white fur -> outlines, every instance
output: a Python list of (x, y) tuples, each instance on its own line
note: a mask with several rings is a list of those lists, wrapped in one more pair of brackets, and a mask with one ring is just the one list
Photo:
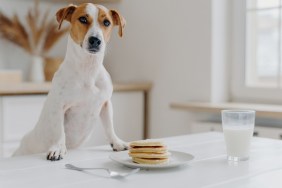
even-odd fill
[[(94, 24), (85, 37), (82, 47), (74, 42), (71, 36), (68, 37), (67, 51), (64, 61), (55, 75), (52, 82), (52, 87), (48, 95), (38, 122), (33, 130), (24, 136), (20, 146), (13, 155), (23, 155), (37, 153), (47, 152), (48, 159), (53, 160), (58, 160), (66, 154), (67, 149), (79, 147), (91, 134), (94, 126), (100, 119), (110, 143), (112, 144), (114, 150), (123, 150), (127, 148), (127, 144), (119, 139), (116, 135), (113, 128), (113, 113), (111, 99), (113, 88), (110, 76), (104, 67), (103, 63), (105, 48), (105, 42), (103, 38), (102, 31), (98, 25)], [(92, 35), (102, 37), (102, 43), (101, 50), (95, 54), (92, 54), (87, 51), (87, 45), (88, 37)], [(96, 19), (98, 12), (94, 5), (89, 5), (87, 9), (88, 13)]]

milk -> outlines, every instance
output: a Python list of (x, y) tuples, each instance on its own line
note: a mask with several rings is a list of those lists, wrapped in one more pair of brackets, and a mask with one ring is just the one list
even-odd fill
[(251, 126), (241, 127), (235, 127), (231, 126), (229, 127), (225, 127), (223, 130), (226, 144), (227, 154), (228, 156), (235, 157), (244, 158), (249, 156), (250, 146), (251, 140), (253, 133), (253, 129)]

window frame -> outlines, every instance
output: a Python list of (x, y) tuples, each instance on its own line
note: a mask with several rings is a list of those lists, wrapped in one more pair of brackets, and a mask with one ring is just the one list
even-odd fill
[(247, 6), (246, 0), (232, 0), (232, 25), (231, 32), (232, 30), (231, 39), (231, 64), (232, 62), (231, 69), (231, 91), (230, 93), (231, 101), (242, 102), (270, 103), (282, 103), (282, 88), (264, 88), (252, 86), (246, 86), (245, 82), (246, 78), (245, 70), (246, 72), (245, 64), (246, 56), (245, 51), (246, 53), (246, 4)]

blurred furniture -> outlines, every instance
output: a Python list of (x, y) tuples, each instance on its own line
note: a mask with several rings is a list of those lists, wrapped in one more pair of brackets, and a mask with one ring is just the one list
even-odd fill
[(63, 2), (70, 3), (102, 3), (100, 4), (107, 3), (113, 3), (123, 1), (121, 0), (52, 0), (50, 1), (55, 2), (59, 3), (57, 2), (61, 3)]
[(106, 167), (118, 171), (126, 170), (122, 166), (110, 160), (109, 156), (112, 152), (109, 146), (92, 147), (86, 149), (72, 150), (68, 151), (68, 155), (61, 161), (51, 162), (46, 160), (45, 154), (43, 154), (5, 159), (0, 160), (0, 187), (15, 188), (23, 187), (34, 188), (58, 187), (63, 188), (88, 187), (101, 187), (130, 188), (159, 187), (186, 187), (197, 188), (202, 187), (225, 188), (255, 188), (264, 187), (281, 188), (282, 165), (281, 161), (282, 155), (282, 142), (276, 140), (260, 138), (254, 138), (251, 147), (250, 160), (237, 163), (228, 163), (226, 159), (226, 154), (223, 134), (219, 133), (203, 133), (194, 135), (185, 135), (176, 137), (164, 138), (163, 140), (168, 146), (169, 150), (175, 150), (190, 153), (196, 158), (188, 164), (179, 168), (148, 170), (143, 170), (124, 179), (108, 178), (106, 173), (95, 171), (80, 172), (67, 169), (63, 165), (70, 163), (78, 166), (89, 167)]
[(0, 69), (0, 84), (3, 83), (18, 83), (22, 82), (22, 71), (20, 70), (14, 70)]
[[(221, 110), (228, 109), (251, 109), (256, 111), (256, 117), (264, 118), (268, 118), (281, 119), (282, 121), (282, 106), (280, 105), (257, 104), (245, 103), (236, 103), (232, 102), (228, 103), (221, 103), (199, 102), (174, 102), (169, 105), (173, 109), (186, 111), (199, 114), (199, 113), (206, 114), (211, 114), (216, 115), (220, 117)], [(198, 119), (194, 119), (191, 125), (191, 133), (195, 133), (211, 131), (222, 131), (221, 122), (198, 121)], [(254, 136), (257, 136), (278, 139), (282, 139), (282, 128), (265, 125), (255, 126), (255, 127)]]
[(52, 81), (53, 77), (55, 73), (59, 68), (59, 67), (63, 61), (63, 59), (61, 58), (47, 57), (44, 59), (46, 61), (44, 62), (45, 66), (44, 69), (45, 81)]
[[(17, 148), (22, 137), (30, 130), (34, 127), (38, 120), (42, 108), (48, 92), (51, 86), (51, 83), (44, 83), (40, 84), (32, 83), (23, 83), (19, 84), (0, 84), (0, 156), (6, 157), (11, 155), (12, 152)], [(142, 139), (147, 136), (148, 122), (148, 94), (151, 88), (151, 83), (137, 83), (135, 84), (114, 84), (114, 91), (112, 100), (114, 111), (114, 120), (116, 132), (119, 137), (127, 141)], [(107, 143), (102, 126), (98, 125), (95, 125), (93, 135), (85, 145), (89, 146), (106, 144)]]

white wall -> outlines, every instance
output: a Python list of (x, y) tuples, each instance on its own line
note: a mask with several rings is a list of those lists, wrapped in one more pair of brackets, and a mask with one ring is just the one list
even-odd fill
[[(117, 30), (113, 34), (112, 39), (108, 47), (108, 51), (105, 60), (106, 67), (108, 68), (115, 82), (131, 82), (152, 81), (154, 85), (150, 97), (150, 137), (159, 137), (186, 134), (189, 130), (189, 121), (192, 117), (186, 112), (176, 111), (169, 108), (170, 101), (182, 101), (193, 100), (210, 101), (212, 97), (212, 59), (214, 51), (212, 49), (213, 34), (212, 21), (212, 1), (202, 0), (123, 0), (118, 3), (109, 3), (105, 5), (114, 8), (120, 11), (126, 19), (127, 23), (124, 38), (120, 39), (117, 35)], [(27, 60), (22, 58), (22, 53), (19, 49), (15, 52), (20, 55), (11, 57), (11, 54), (15, 54), (14, 49), (9, 45), (3, 44), (1, 40), (0, 49), (0, 53), (5, 50), (4, 55), (2, 54), (0, 58), (0, 62), (4, 61), (9, 64), (16, 63), (14, 66), (27, 67), (18, 64), (24, 63), (27, 64)], [(26, 7), (26, 2), (19, 1), (12, 3), (8, 0), (0, 0), (0, 6), (7, 11), (13, 9), (12, 5), (17, 6), (17, 10), (21, 12), (25, 12), (22, 7)], [(64, 42), (54, 50), (60, 55), (65, 54)], [(61, 5), (56, 4), (52, 9), (53, 11)]]
[(117, 7), (123, 14), (127, 20), (127, 25), (124, 39), (113, 37), (111, 48), (106, 60), (106, 64), (111, 71), (114, 80), (123, 82), (134, 81), (153, 81), (154, 85), (151, 95), (151, 102), (150, 135), (153, 137), (159, 137), (173, 135), (184, 134), (189, 131), (189, 125), (190, 115), (186, 112), (171, 110), (169, 107), (170, 102), (175, 101), (200, 100), (205, 101), (210, 101), (211, 97), (211, 43), (212, 39), (211, 16), (211, 1), (201, 0), (179, 0), (175, 1), (169, 0), (123, 0)]

